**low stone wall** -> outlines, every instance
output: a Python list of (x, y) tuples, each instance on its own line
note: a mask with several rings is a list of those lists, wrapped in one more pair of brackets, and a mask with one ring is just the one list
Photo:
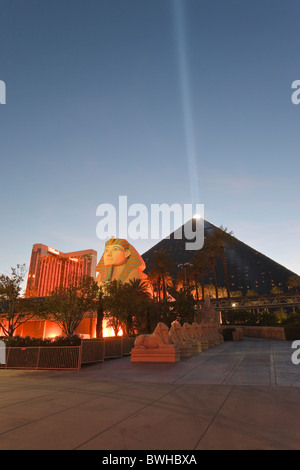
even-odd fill
[(221, 325), (220, 327), (220, 331), (223, 335), (225, 341), (238, 341), (243, 340), (244, 334), (243, 335), (243, 330), (241, 327), (237, 326), (227, 326)]
[(262, 338), (271, 339), (286, 340), (285, 332), (283, 327), (278, 327), (256, 326), (239, 326), (239, 328), (242, 328), (244, 337), (245, 336), (250, 337)]
[(233, 339), (234, 341), (238, 341), (243, 340), (244, 334), (243, 329), (239, 327), (237, 327), (236, 326), (235, 331), (232, 332)]

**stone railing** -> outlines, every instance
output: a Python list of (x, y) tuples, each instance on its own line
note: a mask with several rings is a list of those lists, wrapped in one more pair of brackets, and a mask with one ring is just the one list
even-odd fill
[(260, 338), (273, 339), (284, 340), (286, 339), (284, 327), (279, 327), (257, 326), (239, 326), (239, 328), (242, 328), (243, 334), (244, 336), (251, 337)]

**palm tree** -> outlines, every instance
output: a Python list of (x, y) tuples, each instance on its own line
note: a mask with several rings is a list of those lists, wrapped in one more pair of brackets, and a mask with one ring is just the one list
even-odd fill
[[(151, 263), (151, 269), (152, 275), (155, 274), (158, 276), (159, 286), (159, 290), (160, 288), (160, 282), (162, 286), (163, 295), (163, 299), (167, 298), (166, 297), (166, 282), (167, 278), (170, 274), (174, 266), (172, 259), (168, 253), (163, 250), (155, 251), (152, 258)], [(160, 291), (159, 292), (159, 298), (160, 296)]]
[(149, 290), (149, 284), (145, 281), (141, 280), (143, 279), (134, 278), (129, 280), (128, 284), (130, 288), (130, 289), (135, 296), (140, 299), (147, 299), (150, 297)]
[(181, 290), (179, 291), (174, 288), (170, 289), (170, 293), (174, 299), (172, 303), (172, 309), (170, 314), (171, 318), (173, 316), (174, 319), (179, 319), (181, 323), (187, 322), (191, 323), (194, 321), (195, 309), (195, 300), (190, 290), (190, 289)]
[(225, 246), (231, 245), (235, 243), (235, 239), (233, 236), (233, 232), (228, 232), (228, 228), (221, 226), (220, 228), (215, 228), (212, 232), (210, 236), (210, 241), (220, 255), (223, 267), (225, 283), (227, 293), (227, 297), (230, 298), (230, 287), (225, 252)]
[(127, 315), (126, 320), (126, 325), (127, 333), (129, 334), (134, 332), (137, 320), (140, 315), (140, 312), (144, 310), (147, 306), (147, 301), (150, 299), (149, 284), (148, 282), (142, 280), (142, 279), (135, 278), (130, 280), (125, 285), (125, 289), (124, 294), (126, 294)]
[(205, 271), (209, 266), (209, 260), (207, 254), (204, 250), (198, 250), (194, 255), (191, 262), (194, 266), (196, 273), (199, 273), (201, 282), (201, 295), (203, 300), (205, 296), (205, 291), (204, 284), (205, 280), (204, 279)]
[[(190, 271), (191, 277), (193, 281), (195, 290), (194, 292), (192, 289), (192, 291), (193, 295), (195, 291), (196, 300), (197, 302), (199, 299), (198, 282), (198, 271), (196, 267), (192, 264), (191, 263)], [(189, 288), (189, 284), (188, 282), (188, 286)]]
[(215, 298), (218, 299), (218, 285), (216, 272), (215, 268), (216, 260), (216, 256), (218, 248), (215, 242), (215, 240), (211, 235), (205, 242), (204, 248), (209, 260), (210, 266), (211, 271), (212, 271), (215, 290)]
[(148, 277), (149, 284), (151, 288), (153, 297), (156, 295), (156, 296), (159, 301), (160, 297), (161, 283), (161, 278), (159, 274), (151, 270), (147, 273)]
[(177, 272), (177, 286), (184, 290), (185, 290), (190, 287), (191, 280), (195, 280), (195, 267), (190, 263), (185, 263), (183, 264), (179, 264), (177, 267), (181, 269)]
[(295, 289), (295, 293), (298, 294), (298, 289), (300, 286), (300, 276), (296, 275), (291, 275), (288, 279), (288, 287), (291, 289)]
[[(206, 284), (205, 287), (205, 293), (209, 295), (212, 298), (216, 298), (216, 292), (215, 285), (213, 284)], [(227, 296), (226, 295), (226, 289), (223, 287), (218, 287), (218, 296), (223, 297)]]

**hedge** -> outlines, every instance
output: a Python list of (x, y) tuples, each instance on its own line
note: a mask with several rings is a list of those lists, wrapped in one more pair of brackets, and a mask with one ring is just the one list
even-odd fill
[(0, 339), (5, 342), (7, 347), (24, 347), (55, 346), (79, 346), (81, 343), (81, 338), (77, 335), (70, 336), (72, 337), (59, 336), (53, 339), (47, 338), (48, 339), (37, 338), (33, 338), (29, 336), (23, 337), (19, 336), (7, 337), (1, 337)]

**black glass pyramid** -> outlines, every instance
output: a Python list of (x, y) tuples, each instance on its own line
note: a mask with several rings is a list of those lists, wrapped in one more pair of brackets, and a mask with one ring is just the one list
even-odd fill
[[(284, 292), (288, 292), (288, 278), (296, 274), (234, 237), (235, 243), (233, 244), (225, 245), (225, 254), (226, 258), (229, 282), (231, 291), (241, 291), (244, 296), (249, 289), (253, 290), (258, 294), (269, 294), (272, 288), (276, 286), (280, 288)], [(184, 236), (184, 231), (182, 226), (182, 239), (176, 239), (173, 232), (169, 237), (162, 240), (142, 255), (146, 265), (145, 274), (151, 270), (151, 259), (155, 251), (164, 251), (168, 253), (172, 259), (175, 267), (171, 275), (175, 278), (178, 271), (178, 264), (191, 263), (195, 252), (194, 250), (187, 250), (185, 245), (188, 240)], [(225, 287), (225, 278), (221, 260), (218, 256), (215, 267), (219, 287)], [(204, 248), (206, 242), (213, 230), (221, 230), (207, 221), (204, 221)], [(205, 276), (205, 284), (213, 284), (213, 276), (211, 271), (207, 268)]]

